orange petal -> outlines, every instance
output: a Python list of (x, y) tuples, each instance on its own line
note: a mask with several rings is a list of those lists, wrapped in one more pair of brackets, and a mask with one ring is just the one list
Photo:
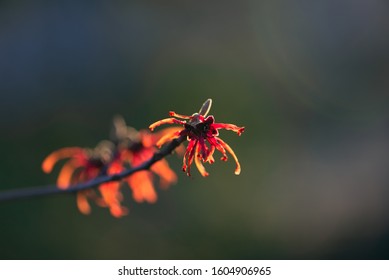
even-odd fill
[(164, 188), (168, 187), (168, 186), (177, 181), (177, 177), (174, 171), (169, 167), (168, 162), (164, 159), (163, 159), (153, 164), (150, 169), (155, 173), (160, 176), (161, 180), (161, 187)]
[(151, 173), (148, 171), (140, 171), (128, 177), (127, 181), (129, 185), (133, 192), (133, 197), (135, 201), (140, 203), (141, 202), (146, 201), (150, 203), (154, 203), (157, 199), (157, 195), (154, 189), (152, 182)]
[(191, 117), (192, 116), (178, 114), (173, 111), (169, 111), (169, 115), (172, 117), (175, 117), (183, 119), (190, 119)]
[(72, 157), (77, 154), (81, 153), (85, 153), (83, 149), (78, 147), (66, 147), (53, 152), (46, 157), (42, 163), (42, 168), (45, 173), (50, 173), (56, 163), (57, 162), (62, 159)]
[(63, 166), (59, 173), (57, 180), (57, 184), (58, 188), (63, 189), (64, 189), (68, 188), (71, 184), (72, 177), (76, 168), (80, 167), (79, 166), (75, 160), (71, 160), (67, 162), (66, 162)]
[(77, 193), (77, 205), (80, 212), (86, 215), (89, 214), (90, 214), (91, 210), (89, 203), (87, 199), (87, 196), (85, 192), (82, 191)]
[(237, 157), (234, 152), (229, 145), (219, 138), (217, 139), (220, 143), (233, 157), (236, 163), (236, 167), (235, 172), (236, 175), (239, 175), (241, 171), (241, 167)]
[(174, 130), (176, 131), (173, 131), (164, 135), (160, 138), (156, 144), (157, 147), (159, 148), (164, 144), (169, 141), (173, 140), (173, 139), (178, 137), (180, 135), (180, 131)]
[(120, 196), (118, 196), (118, 194), (120, 186), (120, 182), (110, 182), (102, 184), (99, 188), (99, 190), (102, 196), (104, 201), (108, 206), (112, 204), (119, 203), (119, 200)]
[(128, 212), (126, 208), (121, 206), (121, 201), (123, 197), (122, 196), (119, 190), (120, 188), (120, 182), (110, 182), (108, 183), (102, 184), (99, 188), (99, 190), (101, 194), (104, 201), (105, 205), (109, 207), (111, 214), (115, 217), (120, 217), (126, 215)]
[(165, 118), (167, 119), (163, 119), (154, 123), (149, 126), (149, 129), (152, 131), (158, 126), (165, 124), (178, 124), (183, 125), (186, 123), (183, 121), (181, 121), (174, 118)]
[(114, 207), (110, 207), (110, 211), (111, 215), (117, 218), (119, 218), (127, 215), (129, 211), (128, 210), (126, 207), (118, 206), (112, 206)]
[(183, 129), (182, 126), (177, 126), (173, 127), (169, 127), (158, 131), (158, 132), (153, 133), (149, 134), (151, 135), (153, 140), (153, 144), (154, 144), (162, 137), (167, 134), (173, 133), (173, 132), (177, 131), (181, 131)]

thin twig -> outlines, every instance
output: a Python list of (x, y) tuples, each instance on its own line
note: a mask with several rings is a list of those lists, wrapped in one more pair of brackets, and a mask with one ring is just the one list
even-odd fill
[(73, 193), (93, 188), (105, 183), (114, 181), (118, 181), (139, 171), (143, 170), (147, 170), (155, 163), (173, 152), (173, 150), (179, 146), (187, 137), (181, 136), (171, 142), (162, 149), (155, 153), (151, 159), (136, 167), (129, 169), (117, 174), (112, 175), (100, 176), (92, 180), (83, 183), (72, 185), (65, 189), (60, 189), (55, 185), (51, 185), (34, 187), (12, 190), (0, 192), (0, 201), (6, 201), (18, 199), (57, 194), (69, 193)]

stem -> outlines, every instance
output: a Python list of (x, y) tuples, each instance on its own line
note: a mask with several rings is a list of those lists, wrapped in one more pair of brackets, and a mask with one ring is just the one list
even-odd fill
[(117, 174), (96, 177), (95, 179), (82, 183), (73, 185), (66, 189), (60, 189), (55, 185), (50, 185), (33, 187), (14, 190), (11, 190), (0, 192), (0, 201), (6, 201), (18, 199), (49, 195), (56, 194), (71, 193), (75, 193), (84, 190), (90, 189), (98, 186), (104, 183), (114, 181), (118, 181), (124, 178), (142, 170), (147, 170), (155, 163), (173, 152), (173, 150), (186, 140), (186, 136), (181, 136), (178, 138), (174, 139), (167, 145), (153, 155), (151, 159), (136, 167), (129, 169)]

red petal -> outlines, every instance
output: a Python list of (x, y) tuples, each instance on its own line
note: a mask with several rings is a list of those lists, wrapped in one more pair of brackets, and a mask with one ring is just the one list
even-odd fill
[(196, 142), (196, 140), (190, 140), (186, 149), (186, 151), (183, 158), (183, 166), (182, 168), (184, 172), (186, 172), (188, 167), (187, 162), (187, 156), (191, 153)]
[(191, 166), (193, 162), (194, 157), (196, 152), (196, 149), (198, 141), (197, 140), (193, 140), (194, 142), (193, 146), (191, 147), (187, 162), (188, 162), (187, 170), (185, 171), (187, 171), (187, 175), (190, 176), (191, 176), (190, 171)]
[(209, 175), (205, 168), (201, 162), (199, 155), (199, 154), (201, 151), (200, 145), (197, 145), (196, 152), (194, 157), (196, 166), (202, 176), (205, 177)]
[(245, 127), (239, 127), (235, 125), (231, 124), (221, 123), (215, 123), (214, 125), (213, 123), (213, 128), (217, 130), (218, 129), (222, 129), (231, 130), (235, 132), (240, 136), (244, 131)]
[(217, 141), (221, 139), (217, 137), (210, 137), (206, 139), (208, 140), (208, 142), (223, 154), (221, 160), (226, 161), (228, 157), (227, 158), (226, 152), (222, 145)]

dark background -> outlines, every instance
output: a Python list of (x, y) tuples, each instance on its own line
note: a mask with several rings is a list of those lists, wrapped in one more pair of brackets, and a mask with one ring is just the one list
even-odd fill
[(45, 175), (40, 168), (41, 161), (52, 151), (65, 146), (92, 147), (107, 137), (114, 114), (122, 114), (130, 125), (138, 129), (167, 116), (169, 109), (188, 115), (196, 112), (207, 97), (214, 100), (212, 112), (218, 122), (234, 123), (247, 128), (241, 138), (229, 131), (221, 131), (221, 137), (233, 147), (242, 164), (242, 175), (234, 176), (234, 161), (219, 162), (207, 168), (211, 175), (203, 179), (194, 168), (191, 179), (180, 171), (182, 160), (172, 155), (168, 160), (179, 176), (179, 182), (166, 191), (160, 190), (157, 204), (135, 204), (128, 189), (124, 191), (130, 215), (121, 219), (112, 218), (106, 209), (94, 207), (90, 217), (78, 213), (73, 195), (56, 196), (0, 203), (0, 259), (7, 259), (343, 259), (374, 259), (389, 258), (389, 19), (389, 6), (386, 0), (353, 0), (310, 1), (306, 0), (224, 1), (165, 1), (0, 1), (0, 190), (10, 189), (54, 183), (59, 167), (53, 174)]

